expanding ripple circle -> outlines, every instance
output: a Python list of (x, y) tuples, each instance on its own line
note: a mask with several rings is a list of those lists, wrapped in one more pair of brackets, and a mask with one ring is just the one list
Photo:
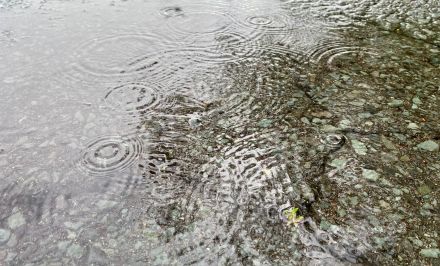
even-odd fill
[(328, 134), (325, 138), (321, 139), (321, 142), (325, 144), (327, 146), (332, 149), (338, 149), (344, 145), (346, 140), (345, 136), (344, 135), (334, 134), (330, 134), (329, 136)]
[(72, 67), (75, 72), (71, 74), (74, 78), (83, 80), (88, 77), (101, 78), (105, 81), (109, 81), (125, 77), (130, 78), (135, 78), (143, 75), (138, 69), (130, 67), (130, 63), (141, 58), (147, 58), (171, 47), (175, 43), (166, 36), (147, 34), (129, 34), (127, 35), (120, 35), (94, 39), (80, 46), (74, 54), (74, 61)]
[(98, 176), (107, 175), (121, 171), (129, 167), (135, 163), (143, 152), (143, 143), (141, 139), (137, 137), (121, 136), (106, 136), (90, 142), (82, 153), (78, 165), (79, 169), (87, 174)]
[(168, 18), (172, 17), (183, 16), (184, 14), (182, 8), (175, 6), (169, 6), (171, 7), (166, 7), (160, 10), (160, 14)]
[(147, 86), (141, 83), (130, 83), (115, 87), (109, 90), (105, 96), (105, 100), (108, 105), (112, 108), (125, 111), (130, 113), (135, 112), (143, 112), (151, 109), (158, 104), (161, 97), (156, 87), (152, 86)]
[(267, 16), (251, 16), (253, 17), (248, 17), (247, 20), (248, 23), (259, 26), (262, 25), (268, 25), (272, 23), (273, 22), (271, 18)]
[(232, 23), (232, 19), (228, 16), (222, 13), (214, 12), (196, 11), (192, 11), (194, 12), (185, 13), (181, 16), (174, 17), (168, 21), (168, 25), (173, 32), (184, 35), (191, 34), (213, 34), (225, 31)]

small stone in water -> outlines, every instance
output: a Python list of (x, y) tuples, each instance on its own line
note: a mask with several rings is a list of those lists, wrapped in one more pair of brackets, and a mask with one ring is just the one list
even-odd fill
[(363, 106), (365, 103), (364, 101), (358, 100), (359, 101), (354, 101), (350, 102), (351, 105), (359, 107)]
[(387, 202), (383, 200), (381, 200), (380, 199), (379, 204), (382, 208), (386, 209), (390, 208), (390, 204)]
[(332, 166), (338, 169), (342, 169), (344, 167), (348, 160), (344, 159), (334, 159), (330, 164), (330, 166)]
[(262, 119), (258, 124), (259, 127), (266, 128), (270, 126), (271, 126), (272, 122), (272, 120), (268, 119)]
[(385, 238), (375, 237), (374, 236), (374, 241), (379, 247), (383, 247), (385, 245), (386, 241), (386, 239)]
[(323, 219), (322, 221), (321, 219), (320, 225), (320, 229), (323, 230), (328, 230), (331, 226), (332, 224), (327, 221)]
[(104, 251), (97, 247), (91, 247), (89, 253), (88, 251), (87, 265), (106, 265), (110, 264), (107, 255)]
[(83, 248), (77, 244), (72, 244), (67, 250), (67, 256), (79, 259), (82, 255), (84, 248)]
[(190, 126), (190, 127), (195, 128), (201, 125), (201, 121), (199, 117), (191, 117), (188, 122)]
[(419, 128), (417, 124), (415, 123), (409, 123), (407, 127), (407, 128), (412, 129), (414, 130)]
[(384, 136), (381, 136), (381, 139), (385, 147), (391, 150), (395, 150), (397, 149), (393, 142)]
[(8, 218), (8, 224), (11, 229), (15, 229), (25, 224), (26, 222), (24, 217), (21, 212), (18, 212), (12, 215)]
[(351, 140), (352, 145), (356, 153), (360, 155), (366, 155), (368, 150), (367, 149), (364, 143), (361, 142), (357, 140)]
[(322, 111), (318, 112), (312, 112), (311, 115), (315, 117), (323, 119), (324, 118), (330, 118), (334, 115), (333, 114), (327, 111)]
[(394, 107), (398, 107), (403, 106), (403, 102), (402, 100), (398, 100), (396, 99), (388, 103), (389, 106)]
[(2, 245), (6, 243), (9, 239), (11, 234), (9, 230), (4, 229), (0, 229), (0, 245)]
[(333, 132), (337, 131), (338, 128), (335, 127), (331, 125), (325, 125), (322, 127), (322, 131), (325, 132)]
[(426, 185), (423, 185), (419, 187), (418, 186), (417, 191), (422, 195), (426, 195), (430, 193), (432, 192), (430, 191), (432, 191), (430, 187)]
[(424, 256), (422, 257), (433, 258), (439, 258), (440, 256), (440, 249), (436, 248), (431, 248), (433, 249), (423, 249), (420, 251), (420, 255)]
[(362, 172), (362, 176), (366, 179), (370, 181), (372, 181), (374, 182), (378, 180), (379, 176), (379, 175), (376, 171), (368, 169), (363, 169)]
[(341, 217), (342, 218), (346, 216), (347, 214), (345, 210), (343, 209), (339, 209), (337, 212), (340, 218)]
[(410, 161), (410, 157), (408, 155), (404, 155), (400, 157), (400, 159), (402, 162), (406, 162)]
[(392, 189), (394, 195), (399, 196), (403, 194), (402, 190), (395, 188)]
[(70, 241), (60, 241), (62, 242), (58, 242), (57, 245), (58, 249), (62, 252), (65, 252), (70, 243)]
[(300, 120), (305, 124), (308, 124), (309, 126), (310, 122), (306, 117), (302, 117)]
[(439, 145), (435, 142), (433, 140), (430, 140), (423, 142), (417, 145), (418, 148), (424, 150), (433, 152), (439, 150)]
[(436, 66), (440, 65), (440, 58), (438, 57), (434, 57), (436, 56), (432, 57), (430, 61), (432, 65), (438, 65)]
[(68, 206), (67, 205), (67, 204), (63, 195), (60, 195), (56, 197), (55, 201), (55, 205), (57, 209), (63, 209)]
[(415, 245), (419, 247), (423, 246), (423, 242), (422, 241), (418, 239), (413, 237), (409, 237), (410, 241)]
[(118, 203), (114, 201), (103, 200), (99, 200), (101, 201), (98, 201), (97, 206), (100, 209), (105, 209), (113, 207)]
[(414, 97), (412, 100), (413, 103), (418, 105), (422, 104), (422, 103), (419, 97)]
[(351, 197), (349, 198), (350, 202), (351, 205), (356, 206), (359, 202), (359, 200), (357, 196), (353, 196), (355, 197)]

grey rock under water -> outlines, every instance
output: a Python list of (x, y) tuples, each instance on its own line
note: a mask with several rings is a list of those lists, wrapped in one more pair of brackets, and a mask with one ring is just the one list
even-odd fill
[(3, 245), (4, 244), (9, 240), (11, 233), (9, 230), (5, 229), (0, 229), (0, 245)]
[(17, 212), (7, 218), (9, 228), (14, 229), (15, 229), (27, 223), (22, 213), (21, 212)]
[(431, 152), (438, 151), (439, 149), (439, 144), (432, 140), (428, 140), (418, 144), (417, 147), (422, 150), (431, 151)]

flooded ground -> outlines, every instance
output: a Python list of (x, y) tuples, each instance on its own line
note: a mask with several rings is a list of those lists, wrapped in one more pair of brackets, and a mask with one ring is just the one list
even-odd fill
[(411, 1), (376, 0), (352, 1), (271, 0), (215, 1), (118, 1), (0, 0), (0, 265), (436, 265), (440, 264), (440, 152), (440, 7), (437, 0)]

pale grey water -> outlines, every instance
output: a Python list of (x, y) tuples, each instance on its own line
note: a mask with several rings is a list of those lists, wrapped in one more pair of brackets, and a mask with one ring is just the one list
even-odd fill
[[(440, 7), (438, 1), (311, 1), (307, 0), (277, 1), (16, 1), (0, 0), (0, 265), (353, 265), (435, 265), (439, 263), (440, 137)], [(297, 226), (288, 224), (282, 211), (295, 206), (304, 218)]]

